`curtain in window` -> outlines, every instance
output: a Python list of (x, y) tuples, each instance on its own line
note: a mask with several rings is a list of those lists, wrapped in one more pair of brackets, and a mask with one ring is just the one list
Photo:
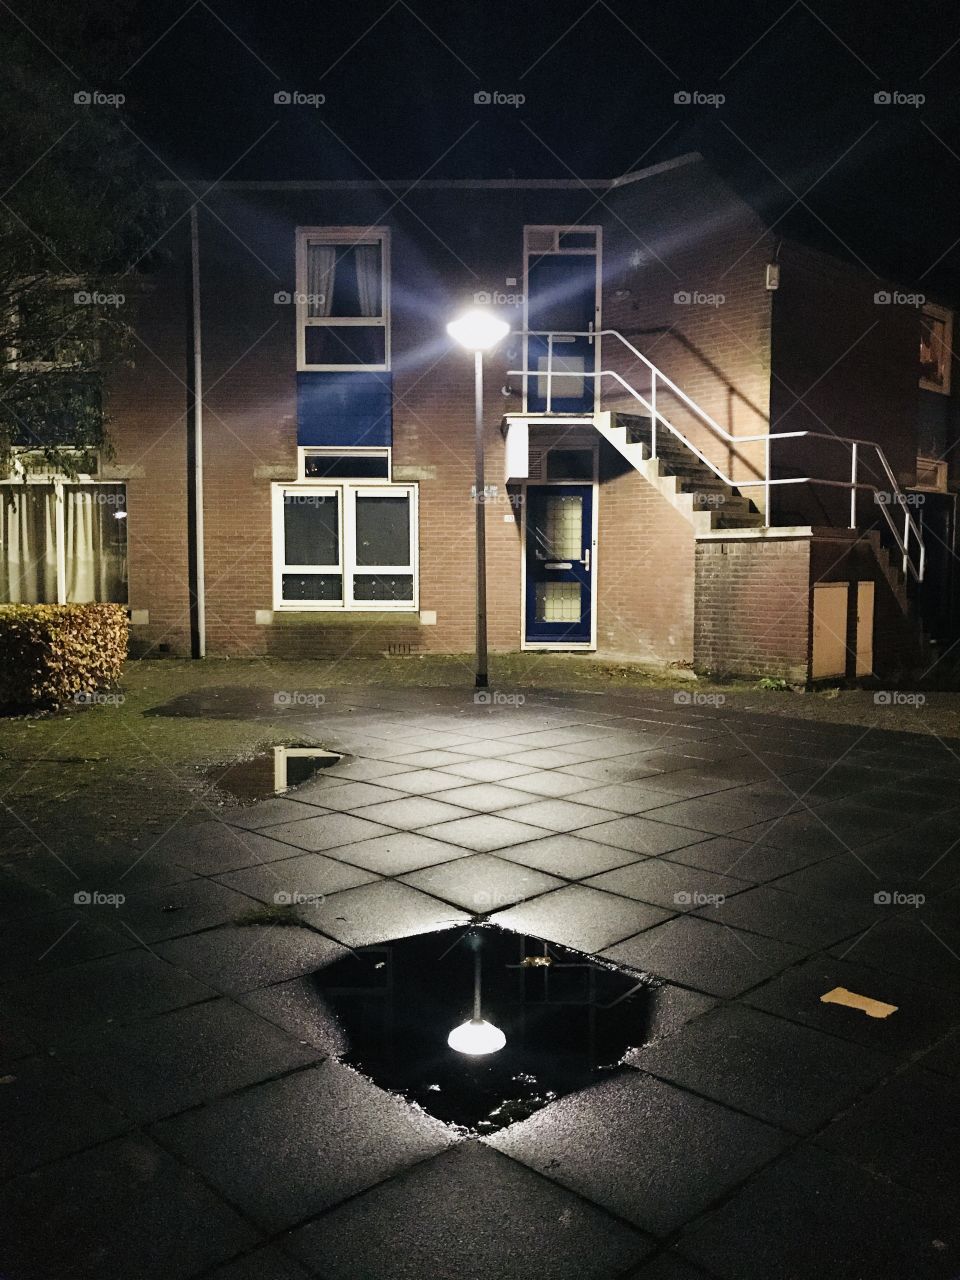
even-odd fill
[(360, 316), (375, 316), (381, 313), (380, 289), (381, 263), (381, 249), (379, 244), (358, 244), (354, 249)]
[(4, 486), (0, 493), (0, 603), (55, 603), (57, 598), (56, 534), (55, 495), (53, 486)]
[(326, 317), (331, 315), (335, 277), (336, 251), (335, 246), (307, 243), (307, 292), (308, 296), (307, 313), (308, 317)]
[(64, 527), (66, 574), (66, 600), (72, 603), (103, 602), (127, 602), (126, 571), (126, 528), (123, 486), (97, 485), (65, 486), (64, 493)]

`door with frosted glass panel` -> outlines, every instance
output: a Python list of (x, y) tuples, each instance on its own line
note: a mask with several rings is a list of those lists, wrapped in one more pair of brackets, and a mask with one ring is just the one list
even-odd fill
[(586, 645), (591, 642), (592, 580), (592, 485), (528, 486), (526, 506), (526, 571), (525, 640), (527, 644)]

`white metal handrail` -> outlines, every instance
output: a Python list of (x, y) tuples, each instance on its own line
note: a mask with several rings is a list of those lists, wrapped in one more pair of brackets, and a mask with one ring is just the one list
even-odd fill
[[(595, 397), (603, 378), (612, 379), (650, 414), (651, 457), (658, 457), (658, 426), (664, 427), (730, 488), (763, 488), (768, 520), (772, 487), (804, 484), (848, 489), (850, 494), (850, 528), (857, 528), (857, 493), (871, 491), (901, 554), (902, 570), (920, 583), (925, 573), (925, 548), (921, 529), (910, 512), (905, 497), (881, 447), (875, 441), (811, 431), (734, 435), (727, 431), (617, 330), (582, 331), (568, 330), (552, 331), (516, 330), (513, 335), (525, 339), (532, 337), (547, 338), (547, 371), (530, 369), (528, 361), (529, 344), (523, 341), (523, 368), (507, 370), (509, 376), (523, 376), (525, 395), (529, 378), (546, 379), (545, 413), (552, 413), (553, 379), (574, 376), (594, 379)], [(660, 411), (657, 392), (660, 386), (667, 388), (726, 446), (764, 442), (764, 474), (755, 480), (735, 480), (727, 475)], [(555, 341), (580, 337), (616, 339), (650, 371), (649, 400), (615, 369), (582, 370), (571, 376), (570, 370), (553, 371)], [(813, 476), (773, 478), (770, 453), (774, 442), (801, 438), (817, 439), (849, 447), (851, 456), (850, 480), (834, 480)], [(862, 451), (873, 450), (891, 488), (885, 492), (860, 477)], [(889, 507), (901, 507), (904, 515), (902, 535)], [(911, 549), (911, 537), (917, 546), (916, 559)]]

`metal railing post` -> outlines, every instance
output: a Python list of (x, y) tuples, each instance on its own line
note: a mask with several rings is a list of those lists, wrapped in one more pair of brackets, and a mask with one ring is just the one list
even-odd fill
[(548, 333), (548, 358), (547, 381), (546, 411), (548, 414), (552, 412), (552, 389), (553, 367), (553, 332)]
[(850, 506), (850, 528), (854, 530), (857, 526), (857, 491), (858, 469), (858, 446), (855, 440), (852, 445), (851, 460), (851, 483)]
[(771, 437), (768, 431), (764, 443), (764, 454), (765, 458), (764, 469), (764, 498), (765, 506), (764, 517), (766, 527), (771, 527)]
[(654, 369), (651, 376), (651, 457), (655, 459), (657, 456), (658, 436), (657, 427), (657, 385), (656, 370)]
[(907, 507), (904, 494), (904, 519), (903, 562), (902, 569), (905, 577), (907, 575), (909, 562), (909, 545), (910, 519), (909, 511)]

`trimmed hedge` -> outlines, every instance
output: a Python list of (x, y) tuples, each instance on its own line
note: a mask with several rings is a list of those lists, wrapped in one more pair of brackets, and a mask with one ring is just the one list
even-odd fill
[(125, 606), (115, 604), (18, 604), (0, 606), (0, 705), (52, 707), (78, 700), (117, 682), (127, 652), (128, 622)]

